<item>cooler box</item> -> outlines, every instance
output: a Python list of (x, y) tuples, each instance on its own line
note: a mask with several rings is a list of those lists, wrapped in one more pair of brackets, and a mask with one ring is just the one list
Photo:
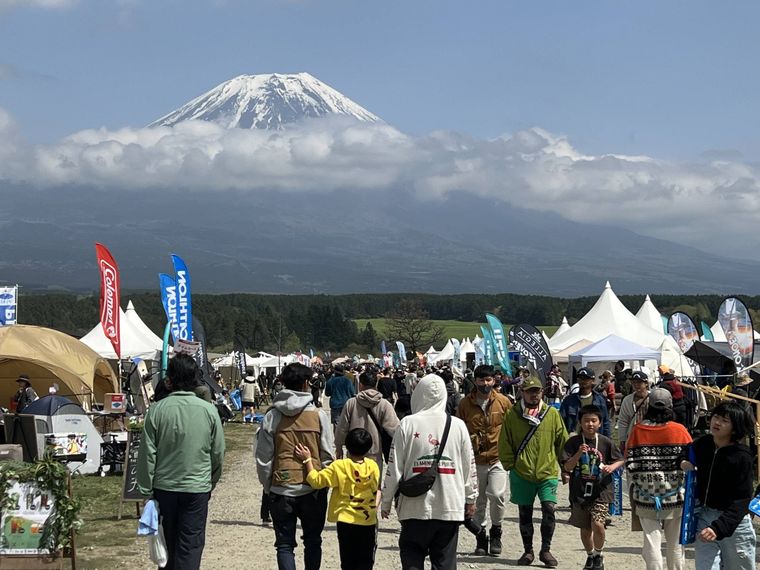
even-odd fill
[(104, 400), (104, 411), (110, 413), (125, 413), (125, 395), (122, 393), (106, 393)]

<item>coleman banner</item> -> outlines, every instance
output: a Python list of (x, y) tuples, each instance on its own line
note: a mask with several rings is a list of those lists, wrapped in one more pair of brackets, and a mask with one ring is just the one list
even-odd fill
[(105, 335), (111, 343), (118, 359), (121, 359), (120, 346), (120, 288), (118, 267), (109, 251), (104, 245), (96, 243), (96, 251), (100, 277), (100, 321)]
[(513, 326), (509, 333), (509, 341), (528, 361), (539, 376), (542, 382), (545, 383), (553, 363), (550, 351), (541, 332), (533, 326), (529, 324), (520, 324)]
[(486, 318), (492, 333), (492, 339), (494, 342), (494, 347), (497, 361), (505, 374), (511, 377), (512, 373), (508, 352), (506, 334), (502, 324), (496, 316), (486, 312)]
[(754, 349), (754, 332), (751, 317), (746, 307), (742, 301), (734, 297), (729, 297), (724, 300), (719, 309), (718, 319), (725, 334), (732, 357), (737, 369), (748, 367), (753, 363)]
[(179, 338), (186, 340), (193, 340), (193, 330), (191, 292), (191, 282), (189, 272), (185, 263), (179, 256), (173, 254), (171, 255), (175, 270), (177, 308), (176, 315), (176, 320), (178, 327)]

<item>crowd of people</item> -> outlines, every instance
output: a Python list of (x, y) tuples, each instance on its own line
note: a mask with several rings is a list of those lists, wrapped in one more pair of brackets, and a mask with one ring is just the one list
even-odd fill
[[(559, 484), (567, 484), (571, 510), (569, 523), (579, 529), (579, 540), (588, 555), (584, 569), (604, 569), (604, 548), (611, 504), (616, 502), (615, 479), (624, 469), (635, 529), (642, 530), (642, 563), (648, 570), (684, 568), (684, 549), (679, 543), (685, 474), (696, 468), (698, 498), (696, 568), (755, 569), (755, 536), (747, 506), (754, 495), (753, 456), (746, 439), (754, 432), (753, 419), (741, 404), (723, 400), (711, 412), (707, 432), (695, 440), (677, 413), (680, 384), (671, 371), (661, 366), (652, 380), (646, 370), (627, 371), (622, 363), (598, 375), (585, 366), (574, 374), (574, 382), (566, 382), (559, 369), (554, 367), (543, 382), (532, 370), (520, 370), (513, 379), (490, 365), (481, 365), (457, 378), (450, 368), (427, 369), (413, 364), (393, 371), (369, 365), (316, 371), (300, 363), (286, 365), (276, 380), (280, 385), (255, 436), (254, 453), (258, 478), (263, 487), (262, 520), (272, 525), (279, 569), (296, 569), (296, 527), (301, 522), (304, 568), (312, 570), (322, 567), (322, 535), (326, 521), (336, 523), (342, 569), (373, 569), (378, 525), (394, 513), (402, 525), (398, 543), (401, 568), (421, 570), (428, 559), (432, 569), (456, 569), (460, 527), (475, 535), (475, 556), (502, 556), (505, 550), (504, 535), (519, 534), (522, 544), (516, 564), (526, 566), (537, 561), (550, 568), (558, 566), (558, 553), (552, 550)], [(161, 486), (161, 438), (170, 436), (171, 428), (161, 425), (150, 448), (158, 456), (141, 463), (140, 485), (174, 510), (185, 508)], [(151, 407), (145, 425), (176, 420), (186, 400), (169, 397)], [(178, 546), (169, 555), (179, 557), (187, 543), (182, 537), (182, 515), (171, 529)], [(518, 528), (504, 528), (506, 501), (518, 506)], [(204, 475), (204, 491), (217, 483), (218, 445), (214, 468)], [(194, 528), (194, 556), (184, 555), (182, 569), (204, 548)], [(211, 422), (206, 440), (216, 437), (216, 424)], [(175, 383), (180, 393), (185, 383)]]

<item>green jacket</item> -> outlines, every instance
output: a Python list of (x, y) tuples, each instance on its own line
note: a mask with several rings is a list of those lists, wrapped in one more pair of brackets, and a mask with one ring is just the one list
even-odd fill
[[(568, 438), (567, 432), (561, 417), (555, 408), (550, 406), (540, 425), (519, 457), (515, 457), (520, 444), (531, 428), (529, 421), (523, 417), (522, 401), (509, 410), (505, 416), (499, 440), (499, 457), (506, 471), (513, 470), (522, 478), (531, 482), (538, 482), (558, 478), (559, 461), (564, 445)], [(542, 402), (541, 414), (548, 404)]]
[(211, 491), (221, 476), (225, 447), (223, 428), (216, 408), (211, 404), (199, 398), (193, 392), (177, 391), (151, 406), (146, 415), (138, 456), (137, 481), (140, 492), (146, 496), (153, 496), (153, 489), (178, 492), (202, 493)]

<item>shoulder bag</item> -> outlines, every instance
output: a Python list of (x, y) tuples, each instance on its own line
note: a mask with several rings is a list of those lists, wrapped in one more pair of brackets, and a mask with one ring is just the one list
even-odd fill
[(379, 434), (383, 457), (387, 463), (390, 453), (391, 445), (393, 440), (392, 436), (382, 427), (375, 415), (372, 408), (366, 408), (369, 416), (373, 422)]
[(408, 479), (403, 479), (399, 482), (398, 489), (399, 493), (408, 497), (417, 497), (426, 493), (432, 488), (438, 473), (438, 465), (448, 438), (451, 422), (451, 416), (447, 414), (445, 427), (441, 441), (435, 458), (432, 464), (424, 472), (416, 474)]

